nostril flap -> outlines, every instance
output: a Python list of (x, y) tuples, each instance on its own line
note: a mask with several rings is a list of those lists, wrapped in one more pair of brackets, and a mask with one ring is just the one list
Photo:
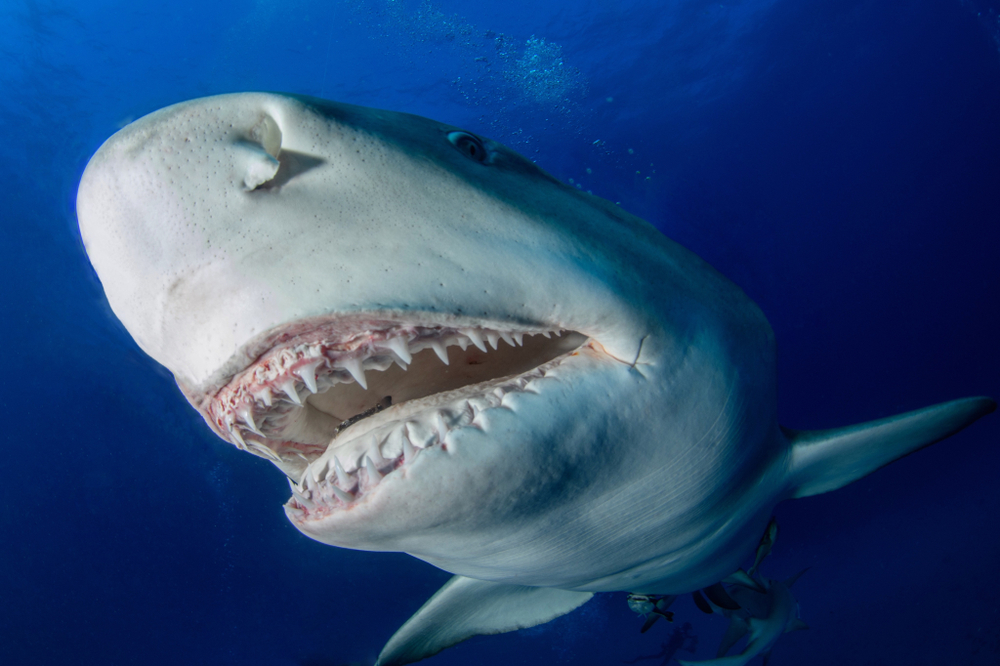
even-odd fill
[(266, 152), (276, 160), (278, 159), (282, 141), (282, 133), (275, 120), (270, 116), (265, 114), (261, 120), (250, 130), (249, 137), (250, 140), (261, 145)]
[(247, 140), (254, 148), (252, 157), (248, 160), (244, 177), (244, 185), (249, 190), (254, 190), (272, 180), (278, 172), (280, 165), (278, 159), (281, 148), (282, 134), (275, 120), (270, 116), (265, 114), (258, 123), (253, 126), (248, 133)]
[(244, 184), (248, 190), (253, 190), (273, 179), (277, 173), (280, 166), (279, 161), (269, 154), (262, 151), (255, 151), (253, 157), (248, 161), (244, 178)]

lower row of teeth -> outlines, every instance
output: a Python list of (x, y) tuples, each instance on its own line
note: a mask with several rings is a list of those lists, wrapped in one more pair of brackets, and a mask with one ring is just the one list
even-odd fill
[[(521, 346), (525, 335), (539, 334), (550, 338), (553, 331), (511, 332), (469, 329), (439, 331), (434, 335), (419, 335), (415, 330), (411, 336), (399, 334), (369, 343), (354, 352), (338, 354), (327, 351), (321, 344), (305, 345), (298, 348), (281, 350), (268, 369), (259, 366), (241, 383), (230, 389), (225, 389), (218, 397), (222, 412), (215, 415), (215, 422), (238, 448), (274, 458), (261, 450), (262, 445), (246, 438), (251, 433), (265, 438), (265, 422), (257, 423), (254, 418), (254, 409), (266, 407), (276, 415), (274, 408), (276, 402), (286, 409), (304, 405), (300, 392), (304, 390), (311, 394), (322, 392), (335, 384), (355, 382), (367, 391), (366, 371), (384, 371), (395, 362), (405, 370), (412, 361), (412, 355), (430, 347), (444, 364), (448, 365), (447, 346), (458, 345), (463, 351), (472, 344), (485, 353), (488, 344), (496, 350), (501, 340), (512, 346)], [(281, 392), (275, 396), (270, 387), (277, 388)]]
[(547, 374), (541, 367), (531, 372), (508, 380), (484, 394), (464, 399), (447, 408), (436, 410), (416, 420), (389, 423), (367, 435), (368, 447), (362, 455), (341, 451), (339, 455), (324, 454), (307, 468), (298, 484), (289, 479), (292, 496), (285, 509), (295, 518), (300, 519), (325, 515), (335, 508), (348, 506), (380, 483), (387, 475), (408, 464), (422, 451), (440, 444), (448, 433), (463, 427), (483, 428), (482, 412), (501, 406), (506, 395), (517, 392), (538, 392), (535, 384)]

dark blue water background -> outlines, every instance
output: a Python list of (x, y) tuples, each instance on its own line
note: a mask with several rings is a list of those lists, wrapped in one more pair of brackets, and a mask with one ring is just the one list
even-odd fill
[[(351, 552), (321, 546), (296, 533), (280, 511), (288, 488), (273, 468), (212, 438), (162, 370), (141, 354), (110, 314), (78, 239), (74, 210), (75, 186), (90, 154), (121, 125), (167, 104), (207, 94), (248, 90), (287, 91), (418, 113), (461, 125), (517, 148), (559, 177), (620, 203), (708, 259), (761, 305), (778, 335), (781, 422), (792, 427), (827, 427), (875, 418), (958, 396), (1000, 393), (1000, 29), (996, 0), (758, 0), (731, 2), (609, 0), (482, 3), (402, 0), (213, 2), (7, 1), (0, 6), (0, 235), (3, 447), (0, 462), (0, 664), (371, 664), (385, 640), (448, 576), (404, 555)], [(783, 531), (765, 572), (778, 578), (811, 567), (794, 589), (811, 630), (782, 638), (771, 664), (1000, 664), (1000, 607), (995, 576), (1000, 562), (1000, 417), (994, 415), (961, 434), (832, 494), (783, 504), (776, 511)], [(641, 634), (622, 594), (606, 594), (552, 624), (506, 636), (474, 639), (435, 658), (433, 664), (662, 664), (672, 655), (712, 657), (724, 622), (699, 614), (687, 598), (676, 604), (678, 623)]]

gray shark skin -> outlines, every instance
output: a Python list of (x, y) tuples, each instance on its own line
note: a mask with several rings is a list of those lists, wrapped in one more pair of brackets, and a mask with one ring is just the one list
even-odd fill
[(995, 407), (989, 398), (969, 398), (842, 430), (816, 432), (783, 430), (776, 421), (775, 344), (767, 319), (742, 291), (699, 258), (613, 204), (566, 186), (502, 145), (430, 119), (301, 97), (250, 93), (205, 98), (171, 106), (140, 119), (109, 138), (88, 164), (77, 195), (81, 236), (113, 310), (143, 350), (172, 372), (185, 397), (220, 437), (277, 465), (293, 486), (286, 513), (298, 530), (321, 542), (347, 548), (408, 553), (457, 575), (394, 636), (380, 658), (382, 664), (410, 663), (475, 634), (507, 631), (544, 622), (578, 607), (599, 590), (678, 595), (723, 581), (752, 552), (778, 501), (837, 489), (908, 453), (958, 431)]

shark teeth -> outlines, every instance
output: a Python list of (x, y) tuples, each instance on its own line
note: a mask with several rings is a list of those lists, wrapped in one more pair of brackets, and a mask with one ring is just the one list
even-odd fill
[(339, 361), (338, 365), (346, 369), (353, 378), (363, 389), (367, 390), (367, 384), (363, 366), (361, 360), (356, 358), (346, 358)]
[(317, 359), (316, 361), (297, 367), (295, 372), (302, 380), (310, 393), (314, 394), (318, 392), (316, 377), (317, 368), (324, 363), (322, 359)]
[(318, 505), (305, 495), (302, 491), (311, 492), (307, 489), (304, 489), (294, 483), (289, 479), (288, 481), (294, 501), (304, 510), (317, 510)]
[(371, 444), (366, 458), (372, 461), (377, 466), (384, 466), (387, 462), (381, 454), (377, 438), (373, 435), (371, 438)]
[[(322, 445), (299, 444), (282, 436), (289, 420), (283, 416), (307, 406), (308, 397), (325, 392), (337, 384), (355, 384), (362, 389), (368, 390), (368, 372), (385, 371), (395, 362), (405, 371), (413, 364), (415, 354), (428, 349), (447, 367), (450, 363), (448, 347), (457, 346), (464, 352), (471, 346), (484, 353), (498, 349), (501, 340), (512, 348), (525, 346), (525, 336), (543, 335), (548, 339), (562, 331), (542, 329), (514, 330), (391, 325), (345, 339), (295, 344), (277, 347), (263, 356), (216, 394), (207, 406), (209, 421), (221, 435), (241, 449), (276, 462), (287, 463), (293, 456), (308, 463), (323, 453)], [(430, 438), (418, 427), (410, 446), (421, 449)], [(383, 462), (373, 454), (372, 459), (380, 470)], [(252, 445), (248, 445), (247, 435), (257, 436)]]
[(383, 475), (378, 470), (376, 465), (369, 456), (365, 456), (365, 469), (369, 480), (372, 485), (376, 484), (383, 479)]
[(435, 341), (431, 343), (431, 347), (441, 362), (445, 365), (449, 365), (449, 361), (445, 345), (439, 341)]
[(393, 352), (397, 358), (405, 364), (408, 365), (412, 363), (412, 356), (408, 347), (407, 341), (399, 337), (394, 337), (388, 339), (384, 342), (385, 346)]
[(349, 488), (354, 484), (351, 478), (344, 469), (339, 460), (335, 455), (334, 458), (334, 468), (337, 480), (343, 486)]
[(302, 401), (296, 389), (294, 380), (290, 377), (279, 385), (279, 387), (287, 396), (292, 402), (299, 406), (303, 405)]
[(482, 334), (478, 331), (473, 329), (465, 329), (460, 332), (466, 337), (481, 351), (485, 353), (487, 351)]
[(343, 491), (336, 486), (331, 484), (330, 489), (334, 496), (336, 496), (342, 503), (347, 504), (351, 503), (355, 500), (355, 496), (351, 493), (346, 491)]
[[(286, 506), (290, 516), (297, 521), (320, 519), (361, 500), (399, 470), (406, 468), (429, 449), (448, 450), (446, 439), (451, 432), (468, 427), (483, 429), (487, 427), (489, 410), (501, 408), (506, 397), (512, 394), (537, 392), (537, 382), (546, 380), (547, 364), (533, 371), (507, 380), (484, 394), (471, 397), (404, 421), (393, 421), (376, 428), (371, 434), (329, 449), (304, 471), (300, 485), (292, 484), (293, 494)], [(308, 502), (300, 501), (303, 496)]]

